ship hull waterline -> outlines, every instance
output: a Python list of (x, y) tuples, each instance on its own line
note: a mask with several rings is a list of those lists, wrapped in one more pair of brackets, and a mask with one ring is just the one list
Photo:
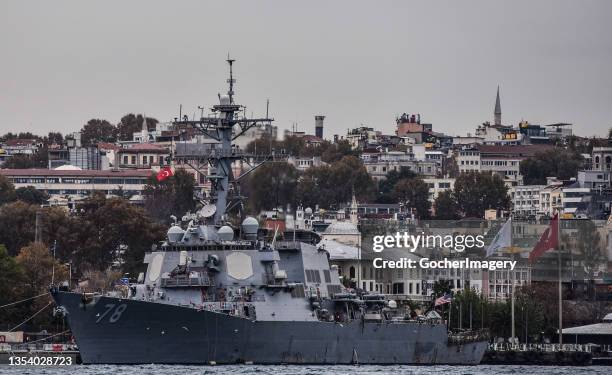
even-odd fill
[(422, 324), (373, 323), (356, 321), (344, 324), (313, 321), (255, 321), (210, 311), (158, 303), (108, 297), (101, 297), (94, 302), (83, 304), (81, 293), (53, 292), (53, 299), (65, 310), (67, 319), (77, 343), (84, 364), (235, 364), (239, 363), (270, 364), (445, 364), (477, 365), (482, 358), (488, 343), (481, 341), (447, 346), (446, 328), (442, 325)]

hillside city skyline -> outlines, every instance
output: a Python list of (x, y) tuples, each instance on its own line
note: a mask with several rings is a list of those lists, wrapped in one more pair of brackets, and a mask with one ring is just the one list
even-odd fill
[[(0, 63), (0, 120), (4, 131), (16, 129), (42, 134), (52, 131), (67, 133), (79, 130), (89, 119), (100, 118), (116, 124), (125, 113), (144, 113), (165, 122), (177, 116), (180, 103), (188, 115), (199, 114), (198, 106), (208, 107), (216, 102), (216, 93), (224, 90), (226, 69), (223, 61), (229, 52), (236, 59), (237, 97), (255, 115), (265, 114), (267, 97), (270, 101), (270, 112), (280, 130), (290, 129), (294, 123), (307, 133), (314, 124), (314, 114), (326, 115), (327, 137), (364, 124), (391, 134), (396, 116), (405, 113), (421, 113), (423, 120), (448, 135), (464, 135), (485, 121), (493, 121), (495, 90), (500, 85), (504, 124), (516, 125), (522, 120), (541, 125), (563, 122), (574, 124), (574, 133), (586, 136), (605, 136), (612, 125), (608, 111), (612, 96), (612, 76), (607, 72), (612, 63), (612, 28), (606, 17), (612, 7), (609, 2), (513, 2), (502, 7), (479, 1), (459, 5), (453, 2), (429, 4), (385, 2), (374, 4), (336, 2), (317, 6), (288, 5), (273, 1), (264, 3), (237, 2), (223, 7), (191, 1), (175, 5), (154, 2), (125, 4), (121, 12), (103, 4), (88, 6), (69, 1), (32, 7), (18, 2), (6, 2), (0, 15), (0, 39), (9, 52)], [(200, 23), (202, 14), (216, 14)]]

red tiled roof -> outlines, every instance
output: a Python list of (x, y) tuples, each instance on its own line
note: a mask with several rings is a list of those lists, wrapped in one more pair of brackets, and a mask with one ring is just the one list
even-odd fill
[(5, 145), (10, 146), (27, 146), (32, 145), (36, 143), (36, 139), (10, 139), (5, 142)]
[(542, 144), (540, 145), (476, 145), (476, 149), (482, 153), (480, 154), (503, 154), (512, 155), (527, 156), (531, 156), (538, 152), (541, 152), (554, 149), (556, 147), (551, 145)]
[(323, 139), (319, 137), (312, 135), (310, 135), (306, 134), (301, 137), (304, 141), (314, 143), (319, 143), (323, 142)]
[(97, 145), (98, 149), (113, 150), (117, 151), (120, 147), (117, 145), (112, 143), (108, 143), (100, 142)]
[(155, 172), (151, 170), (136, 169), (132, 170), (61, 170), (39, 169), (0, 169), (0, 174), (10, 177), (33, 176), (58, 176), (91, 177), (147, 177), (153, 174)]

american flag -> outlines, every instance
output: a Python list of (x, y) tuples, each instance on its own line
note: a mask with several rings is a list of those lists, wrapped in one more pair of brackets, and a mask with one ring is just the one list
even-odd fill
[(450, 294), (447, 293), (441, 297), (437, 298), (435, 301), (435, 306), (444, 305), (442, 304), (450, 303), (452, 300), (452, 298)]

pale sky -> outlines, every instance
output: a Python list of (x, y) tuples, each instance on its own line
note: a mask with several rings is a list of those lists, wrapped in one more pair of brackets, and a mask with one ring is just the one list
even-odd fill
[(200, 104), (209, 107), (217, 102), (217, 92), (226, 92), (226, 53), (237, 59), (235, 66), (237, 100), (256, 115), (264, 115), (266, 98), (270, 99), (270, 111), (280, 129), (288, 129), (295, 121), (301, 130), (314, 133), (314, 114), (326, 115), (325, 138), (363, 124), (392, 134), (398, 113), (420, 113), (423, 121), (433, 123), (434, 130), (456, 135), (471, 132), (484, 121), (492, 121), (496, 87), (500, 84), (503, 124), (517, 124), (522, 118), (536, 124), (571, 122), (577, 135), (604, 135), (612, 125), (612, 1), (450, 1), (430, 2), (394, 1), (97, 1), (0, 1), (0, 133), (20, 131), (43, 133), (53, 130), (65, 133), (75, 131), (91, 118), (104, 118), (115, 124), (126, 112), (145, 113), (162, 121), (176, 117), (180, 103), (190, 118)]

